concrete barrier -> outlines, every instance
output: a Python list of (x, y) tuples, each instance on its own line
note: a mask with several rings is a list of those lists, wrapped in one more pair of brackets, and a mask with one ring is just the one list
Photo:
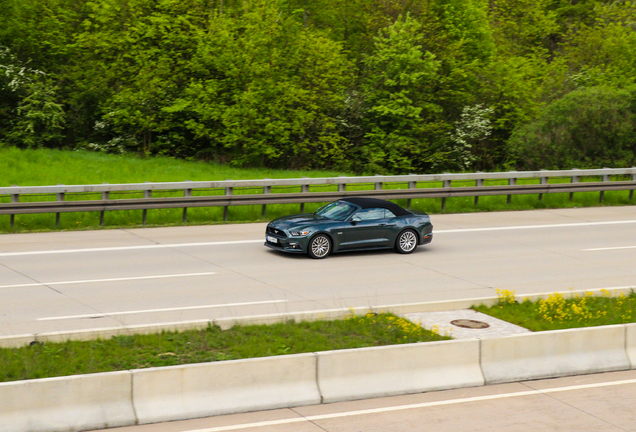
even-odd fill
[(113, 372), (96, 374), (0, 383), (0, 431), (5, 432), (72, 432), (130, 425), (134, 424), (136, 420), (131, 398), (131, 372)]
[(631, 369), (636, 369), (636, 324), (626, 324), (626, 352), (631, 364)]
[(493, 339), (483, 339), (481, 348), (481, 366), (487, 384), (518, 381), (543, 378), (629, 369), (630, 363), (625, 350), (626, 336), (626, 327), (622, 325), (573, 329), (525, 334)]
[(484, 380), (479, 365), (479, 340), (467, 340), (465, 341), (446, 341), (322, 352), (318, 353), (318, 384), (325, 403), (331, 402), (454, 388), (484, 385)]
[(30, 344), (35, 341), (35, 336), (30, 334), (25, 335), (5, 336), (0, 337), (0, 348), (17, 348), (29, 345)]
[(321, 403), (320, 397), (316, 383), (316, 354), (299, 354), (292, 355), (201, 364), (138, 370), (133, 371), (133, 401), (140, 424), (251, 411), (264, 410)]
[(262, 410), (481, 385), (616, 370), (636, 369), (636, 324), (630, 324), (525, 334), (494, 339), (445, 341), (303, 354), (107, 373), (0, 383), (0, 432), (70, 432)]

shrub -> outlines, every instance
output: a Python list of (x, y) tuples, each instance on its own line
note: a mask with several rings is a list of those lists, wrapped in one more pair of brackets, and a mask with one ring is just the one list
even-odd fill
[(610, 87), (598, 86), (574, 91), (546, 107), (538, 119), (516, 130), (508, 142), (511, 165), (518, 169), (554, 169), (611, 167), (632, 166), (636, 161), (636, 86), (621, 89)]

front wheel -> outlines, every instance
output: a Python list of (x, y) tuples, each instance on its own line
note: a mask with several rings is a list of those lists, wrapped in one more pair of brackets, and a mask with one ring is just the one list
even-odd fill
[(308, 252), (309, 256), (315, 259), (321, 259), (327, 257), (331, 251), (331, 241), (329, 237), (323, 234), (319, 234), (312, 238), (309, 243)]
[(404, 254), (408, 254), (414, 251), (417, 245), (418, 241), (417, 235), (414, 231), (409, 229), (404, 231), (399, 234), (396, 243), (395, 248), (398, 253)]

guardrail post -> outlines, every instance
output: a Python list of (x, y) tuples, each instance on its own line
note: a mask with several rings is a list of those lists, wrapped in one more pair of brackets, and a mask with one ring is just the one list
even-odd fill
[[(309, 185), (301, 185), (301, 193), (308, 193), (309, 191)], [(304, 213), (304, 204), (306, 203), (300, 203), (300, 213)], [(302, 177), (305, 178), (307, 177)]]
[[(630, 190), (629, 199), (630, 201), (633, 200), (634, 190)], [(636, 174), (632, 174), (631, 177), (632, 181), (636, 181)]]
[[(101, 199), (104, 200), (108, 200), (109, 198), (110, 192), (108, 191), (105, 191), (101, 192)], [(105, 215), (105, 211), (103, 210), (101, 211), (100, 212), (100, 226), (103, 226), (104, 224)], [(102, 184), (106, 184), (108, 183), (104, 183)]]
[[(450, 188), (451, 186), (451, 180), (443, 180), (443, 188)], [(442, 211), (444, 211), (446, 207), (446, 197), (442, 197), (442, 202), (441, 206)]]
[[(508, 184), (509, 186), (513, 186), (517, 184), (517, 179), (515, 178), (509, 178), (508, 180)], [(511, 204), (511, 199), (512, 195), (507, 195), (507, 203), (508, 205)]]
[[(382, 182), (376, 182), (374, 188), (374, 190), (382, 190), (383, 186)], [(378, 175), (377, 175), (375, 176), (380, 176)]]
[[(610, 181), (610, 175), (603, 175), (602, 177), (602, 181), (605, 182)], [(602, 203), (603, 201), (604, 195), (604, 191), (600, 191), (599, 199), (599, 203)]]
[[(227, 221), (228, 217), (228, 212), (229, 206), (224, 206), (223, 216), (223, 220), (226, 221)], [(234, 195), (233, 194), (233, 187), (226, 187), (225, 190), (225, 195), (228, 196)]]
[[(56, 201), (64, 201), (65, 197), (65, 194), (63, 193), (57, 193), (56, 196)], [(55, 221), (56, 227), (59, 227), (60, 225), (60, 212), (56, 213), (56, 217)]]
[[(192, 195), (192, 190), (191, 188), (187, 188), (185, 189), (184, 190), (184, 197), (191, 197)], [(183, 213), (182, 222), (185, 223), (187, 222), (187, 212), (188, 208), (186, 207), (183, 208)]]
[[(267, 194), (271, 193), (271, 186), (267, 186), (263, 187), (263, 194)], [(264, 203), (262, 206), (262, 217), (265, 218), (266, 216), (266, 206)]]
[[(409, 181), (408, 184), (408, 189), (413, 189), (417, 187), (417, 182), (415, 181)], [(407, 209), (411, 210), (411, 198), (408, 198), (407, 201)]]
[[(484, 179), (476, 179), (475, 184), (476, 187), (483, 187), (484, 185)], [(478, 205), (479, 197), (478, 195), (474, 197), (474, 206), (476, 206)]]
[[(571, 179), (571, 183), (576, 183), (580, 182), (580, 176), (572, 176)], [(574, 192), (570, 192), (569, 199), (571, 201), (573, 200)]]
[[(541, 185), (548, 184), (548, 177), (540, 177), (540, 183)], [(543, 196), (543, 193), (540, 193), (538, 197), (538, 200), (541, 201)]]
[[(11, 203), (18, 203), (19, 201), (19, 194), (11, 194)], [(11, 214), (10, 217), (10, 224), (11, 228), (14, 228), (15, 226), (15, 214)], [(16, 185), (12, 185), (12, 187), (18, 186)]]
[[(142, 212), (142, 224), (145, 225), (146, 225), (147, 221), (147, 209), (143, 209)], [(144, 190), (144, 198), (151, 198), (152, 196), (152, 190)]]
[[(339, 183), (338, 182), (337, 187), (338, 192), (342, 192), (346, 191), (346, 183)], [(338, 176), (338, 180), (339, 180), (344, 176)]]

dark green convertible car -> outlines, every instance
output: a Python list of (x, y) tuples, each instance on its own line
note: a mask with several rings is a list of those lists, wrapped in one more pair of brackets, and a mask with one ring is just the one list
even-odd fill
[(405, 254), (413, 252), (418, 245), (426, 244), (432, 241), (432, 225), (427, 214), (416, 214), (388, 201), (372, 198), (353, 198), (341, 199), (323, 206), (313, 213), (288, 216), (275, 219), (267, 225), (265, 246), (280, 251), (294, 253), (307, 253), (310, 257), (318, 259), (324, 258), (333, 252), (337, 252), (394, 248), (397, 252)]

